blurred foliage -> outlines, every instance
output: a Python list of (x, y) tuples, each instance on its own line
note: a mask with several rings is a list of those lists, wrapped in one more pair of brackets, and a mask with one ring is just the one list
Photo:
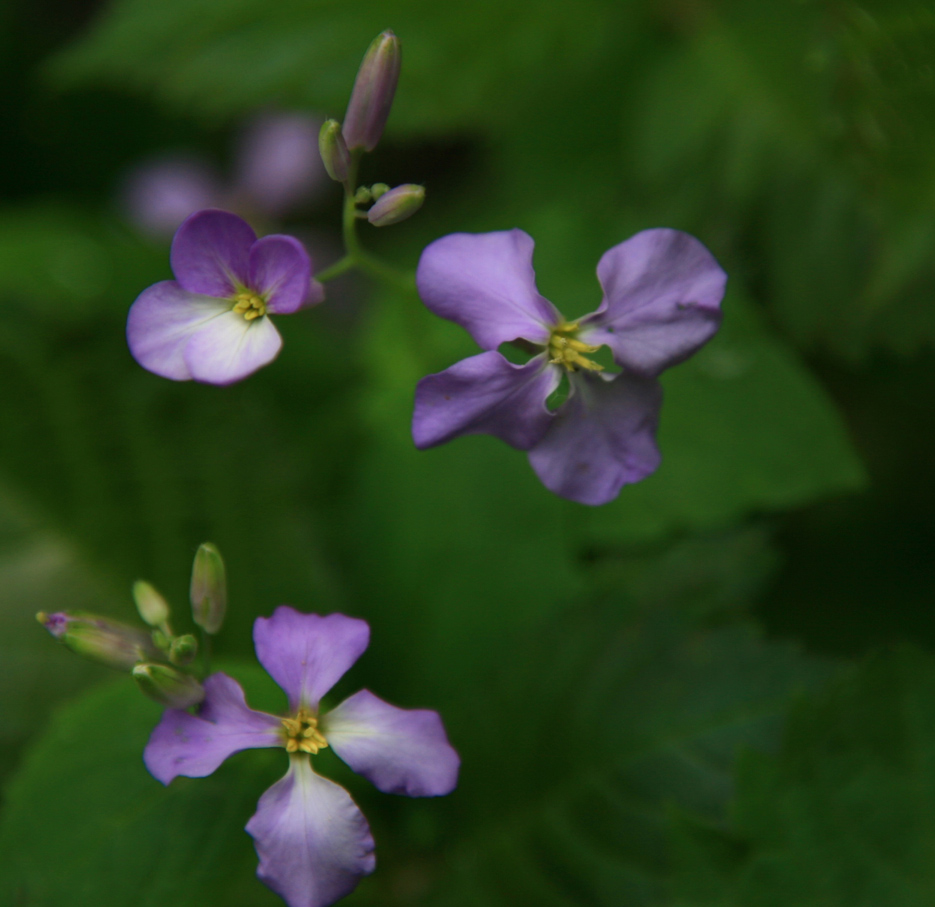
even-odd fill
[(935, 840), (932, 818), (935, 794), (935, 664), (931, 656), (909, 646), (874, 657), (823, 692), (801, 699), (792, 711), (779, 754), (748, 753), (740, 762), (729, 830), (709, 829), (682, 820), (681, 875), (684, 896), (675, 900), (680, 905), (762, 905), (766, 907), (789, 905), (913, 907), (931, 903), (935, 890), (932, 856)]
[[(930, 656), (910, 648), (875, 657), (826, 686), (828, 662), (762, 636), (755, 622), (825, 649), (858, 653), (899, 634), (931, 644), (935, 491), (931, 478), (935, 257), (935, 13), (913, 0), (809, 0), (759, 4), (730, 0), (471, 1), (452, 7), (416, 0), (116, 0), (98, 8), (50, 1), (0, 13), (9, 109), (0, 228), (0, 495), (0, 772), (6, 779), (0, 825), (0, 904), (278, 904), (254, 876), (255, 854), (243, 828), (261, 791), (285, 769), (278, 752), (237, 755), (212, 778), (157, 785), (138, 758), (158, 712), (124, 679), (80, 695), (84, 684), (107, 673), (58, 648), (33, 620), (36, 609), (85, 608), (132, 620), (131, 581), (146, 577), (173, 601), (177, 629), (186, 630), (188, 569), (198, 542), (215, 541), (228, 561), (231, 612), (218, 645), (258, 706), (276, 708), (268, 683), (249, 663), (251, 622), (279, 604), (362, 615), (373, 625), (373, 644), (351, 679), (404, 706), (438, 708), (463, 758), (462, 786), (448, 799), (417, 802), (376, 794), (327, 753), (320, 764), (360, 801), (377, 835), (379, 867), (347, 904), (493, 905), (916, 905), (930, 901), (930, 713), (935, 694)], [(585, 508), (547, 494), (521, 454), (488, 437), (468, 437), (426, 453), (413, 450), (408, 428), (415, 381), (477, 350), (463, 330), (431, 316), (413, 296), (340, 281), (320, 309), (276, 321), (286, 343), (276, 364), (225, 389), (165, 381), (139, 369), (124, 346), (125, 310), (145, 285), (170, 276), (166, 247), (136, 237), (109, 209), (123, 169), (185, 141), (218, 160), (234, 126), (261, 107), (295, 107), (340, 117), (363, 49), (387, 26), (403, 39), (404, 70), (385, 142), (364, 166), (364, 179), (428, 184), (427, 204), (417, 219), (364, 240), (401, 267), (414, 266), (424, 245), (443, 233), (522, 227), (535, 237), (538, 286), (570, 318), (595, 309), (600, 297), (593, 270), (602, 252), (640, 229), (667, 224), (699, 235), (730, 273), (723, 331), (701, 354), (665, 375), (661, 470), (602, 509)], [(296, 231), (335, 229), (338, 202), (331, 196)]]

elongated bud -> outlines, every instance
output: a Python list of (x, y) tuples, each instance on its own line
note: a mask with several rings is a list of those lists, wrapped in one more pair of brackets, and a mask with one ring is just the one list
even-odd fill
[(153, 627), (159, 627), (166, 623), (170, 615), (170, 610), (167, 602), (155, 588), (147, 582), (140, 580), (133, 584), (132, 592), (139, 614), (146, 623)]
[(337, 182), (347, 181), (350, 162), (350, 157), (340, 123), (333, 119), (328, 119), (323, 125), (319, 134), (319, 149), (322, 161), (329, 176)]
[(129, 671), (138, 663), (147, 659), (157, 657), (157, 651), (146, 633), (131, 626), (83, 612), (59, 612), (51, 614), (39, 612), (36, 618), (54, 637), (77, 654), (119, 670)]
[(172, 640), (169, 650), (169, 658), (172, 664), (182, 666), (189, 664), (197, 654), (198, 646), (196, 638), (190, 634), (185, 634)]
[(192, 676), (160, 664), (138, 664), (133, 669), (132, 674), (143, 693), (167, 707), (184, 709), (196, 704), (204, 699), (205, 691), (199, 682)]
[(392, 31), (385, 31), (372, 42), (364, 57), (356, 78), (342, 128), (347, 147), (352, 150), (360, 148), (370, 152), (376, 146), (383, 132), (391, 107), (399, 76), (401, 64), (401, 53), (398, 39)]
[(203, 543), (195, 554), (190, 589), (190, 596), (195, 623), (211, 635), (217, 633), (221, 627), (225, 616), (227, 604), (226, 573), (223, 560), (216, 546), (210, 543)]
[(416, 213), (422, 206), (425, 195), (425, 190), (423, 186), (412, 184), (404, 184), (385, 192), (368, 211), (367, 218), (372, 225), (380, 227), (394, 224), (406, 219)]

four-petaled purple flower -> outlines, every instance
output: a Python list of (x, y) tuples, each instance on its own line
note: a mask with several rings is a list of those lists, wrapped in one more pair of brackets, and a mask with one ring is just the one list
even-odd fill
[(366, 622), (339, 614), (324, 616), (302, 613), (282, 605), (268, 618), (258, 618), (253, 626), (257, 659), (288, 695), (290, 715), (283, 718), (250, 709), (236, 680), (219, 672), (204, 680), (205, 698), (197, 715), (174, 709), (167, 710), (151, 736), (143, 756), (148, 770), (165, 785), (178, 776), (203, 777), (213, 773), (230, 754), (249, 748), (284, 747), (291, 757), (288, 773), (263, 794), (245, 830), (254, 838), (259, 860), (258, 876), (292, 907), (323, 907), (350, 893), (361, 877), (375, 870), (374, 843), (366, 820), (346, 790), (313, 771), (309, 757), (328, 745), (354, 770), (367, 778), (381, 791), (416, 796), (439, 796), (451, 792), (456, 785), (460, 758), (448, 742), (439, 714), (430, 710), (400, 710), (363, 689), (323, 716), (319, 714), (319, 701), (367, 648), (370, 630)]
[(193, 380), (222, 385), (238, 381), (274, 359), (282, 346), (282, 339), (267, 314), (288, 314), (324, 300), (323, 286), (312, 278), (312, 263), (303, 245), (291, 236), (271, 235), (258, 239), (250, 226), (234, 214), (209, 208), (192, 215), (181, 224), (172, 241), (170, 260), (176, 281), (163, 281), (144, 290), (128, 312), (127, 337), (132, 355), (144, 368), (172, 380)]
[[(534, 240), (522, 230), (445, 236), (425, 248), (418, 267), (417, 284), (421, 298), (431, 311), (465, 327), (485, 352), (461, 361), (441, 373), (424, 377), (417, 386), (412, 428), (415, 445), (422, 450), (466, 434), (489, 433), (528, 453), (532, 467), (549, 490), (584, 504), (599, 505), (614, 499), (623, 485), (641, 480), (656, 470), (661, 460), (655, 438), (663, 392), (656, 375), (691, 355), (717, 331), (727, 276), (710, 253), (696, 238), (677, 230), (661, 228), (643, 231), (605, 252), (596, 271), (605, 296), (597, 310), (570, 323), (537, 291), (532, 263)], [(496, 350), (509, 341), (539, 351), (526, 365), (514, 365)], [(607, 345), (620, 372), (611, 375), (589, 356)], [(546, 403), (566, 375), (570, 390), (564, 403), (552, 412)]]

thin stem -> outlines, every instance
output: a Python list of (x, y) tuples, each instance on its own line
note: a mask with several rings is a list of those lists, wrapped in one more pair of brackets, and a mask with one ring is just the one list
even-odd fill
[(210, 669), (212, 642), (211, 636), (202, 628), (200, 628), (202, 661), (204, 676), (207, 677), (210, 673)]
[(315, 277), (319, 282), (324, 283), (334, 279), (353, 269), (356, 265), (356, 261), (354, 257), (350, 255), (345, 255), (344, 257), (319, 273)]

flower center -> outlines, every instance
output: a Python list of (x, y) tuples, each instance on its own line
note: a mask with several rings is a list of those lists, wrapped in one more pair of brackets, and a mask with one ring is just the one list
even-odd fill
[(301, 707), (294, 717), (281, 719), (283, 727), (283, 735), (287, 752), (292, 753), (299, 751), (312, 754), (317, 754), (319, 750), (328, 746), (327, 740), (317, 727), (319, 720), (306, 709)]
[(572, 335), (579, 330), (578, 322), (568, 323), (563, 321), (552, 328), (547, 347), (550, 363), (564, 366), (570, 372), (582, 369), (593, 371), (601, 371), (605, 367), (581, 354), (585, 353), (593, 353), (598, 351), (600, 347), (587, 344), (577, 339)]
[(250, 291), (245, 291), (237, 294), (234, 298), (234, 302), (233, 311), (243, 316), (245, 320), (250, 321), (265, 315), (267, 310), (266, 304), (263, 299), (256, 294)]

